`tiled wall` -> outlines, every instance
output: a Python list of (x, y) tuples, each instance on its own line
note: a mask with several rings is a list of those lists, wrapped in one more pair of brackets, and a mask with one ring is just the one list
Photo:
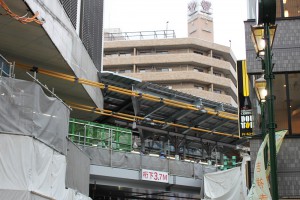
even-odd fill
[[(300, 25), (300, 19), (292, 19), (288, 20), (276, 20), (277, 27), (273, 47), (273, 63), (275, 63), (274, 72), (289, 71), (299, 71), (300, 69)], [(248, 73), (262, 72), (260, 61), (256, 60), (255, 50), (254, 49), (253, 43), (250, 37), (251, 33), (250, 25), (254, 25), (255, 24), (254, 20), (253, 22), (247, 21), (245, 24), (246, 53)]]
[[(300, 138), (285, 138), (280, 149), (277, 159), (278, 188), (280, 197), (296, 197), (300, 198)], [(251, 169), (252, 181), (253, 179), (253, 174), (256, 156), (261, 143), (261, 139), (250, 139), (251, 159)]]

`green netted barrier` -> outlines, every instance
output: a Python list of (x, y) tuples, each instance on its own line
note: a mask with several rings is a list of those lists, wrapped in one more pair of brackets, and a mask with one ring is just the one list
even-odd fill
[(97, 123), (93, 122), (75, 119), (71, 118), (69, 124), (69, 137), (74, 143), (87, 146), (93, 146), (103, 148), (111, 148), (115, 150), (124, 151), (132, 151), (132, 131), (128, 129), (107, 125)]
[(225, 170), (233, 168), (237, 166), (236, 157), (237, 156), (232, 156), (232, 157), (230, 160), (227, 156), (223, 156), (223, 166), (220, 167), (220, 170)]

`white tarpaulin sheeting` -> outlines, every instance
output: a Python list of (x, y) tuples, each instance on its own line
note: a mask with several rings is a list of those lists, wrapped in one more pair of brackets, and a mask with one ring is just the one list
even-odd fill
[(46, 143), (60, 152), (66, 154), (67, 144), (66, 137), (68, 133), (69, 119), (69, 109), (58, 100), (55, 98), (47, 96), (39, 85), (33, 82), (4, 77), (0, 77), (0, 131), (6, 133), (20, 134), (33, 136)]
[[(254, 174), (254, 180), (248, 195), (247, 200), (266, 199), (270, 200), (272, 199), (269, 187), (269, 178), (271, 168), (270, 167), (270, 158), (267, 165), (267, 169), (265, 169), (265, 165), (264, 150), (269, 141), (269, 135), (267, 134), (259, 149), (255, 163)], [(276, 145), (276, 154), (278, 154), (285, 135), (287, 132), (287, 130), (280, 130), (282, 131), (278, 131), (275, 133)], [(270, 146), (268, 149), (268, 153), (270, 156)]]
[(67, 189), (66, 192), (65, 199), (63, 200), (92, 200), (92, 199), (72, 189)]
[(72, 189), (65, 189), (66, 157), (39, 141), (29, 136), (13, 135), (0, 133), (0, 200), (42, 200), (46, 199), (69, 200), (89, 200), (90, 198)]
[(205, 194), (209, 199), (216, 200), (244, 200), (246, 196), (245, 197), (244, 190), (243, 192), (245, 186), (243, 185), (242, 176), (243, 178), (240, 167), (236, 167), (236, 168), (231, 169), (212, 173), (205, 174), (204, 177), (204, 188)]
[[(3, 200), (54, 200), (55, 198), (45, 196), (45, 195), (35, 193), (35, 192), (26, 191), (22, 190), (1, 190), (0, 188), (0, 199)], [(72, 189), (65, 189), (64, 195), (56, 199), (59, 200), (92, 200), (92, 199)]]
[(65, 188), (65, 180), (66, 160), (64, 155), (59, 154), (55, 151), (32, 137), (4, 134), (0, 134), (0, 189), (5, 190), (13, 190), (34, 191), (43, 195), (56, 198), (64, 196)]

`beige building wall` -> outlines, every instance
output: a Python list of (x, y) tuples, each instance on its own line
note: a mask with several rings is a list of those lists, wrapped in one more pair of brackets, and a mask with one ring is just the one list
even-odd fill
[(213, 22), (213, 18), (205, 14), (202, 14), (200, 13), (195, 15), (188, 20), (188, 37), (193, 37), (201, 39), (206, 41), (213, 42), (214, 40)]
[(236, 60), (229, 47), (223, 46), (196, 38), (181, 38), (179, 39), (167, 39), (124, 41), (107, 41), (104, 45), (104, 55), (103, 62), (105, 71), (111, 71), (150, 82), (162, 85), (168, 88), (194, 95), (206, 99), (218, 102), (222, 102), (233, 106), (237, 106), (237, 87)]

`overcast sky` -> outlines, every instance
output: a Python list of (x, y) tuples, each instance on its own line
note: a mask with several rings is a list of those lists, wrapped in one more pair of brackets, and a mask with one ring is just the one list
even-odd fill
[[(168, 21), (168, 30), (174, 30), (177, 38), (187, 37), (187, 4), (192, 0), (105, 0), (104, 15), (104, 28), (120, 28), (122, 32), (141, 31), (166, 30), (166, 21)], [(231, 47), (237, 59), (245, 59), (245, 42), (244, 25), (243, 21), (247, 19), (246, 0), (211, 0), (214, 23), (214, 42), (223, 45), (230, 46), (229, 40), (231, 40)]]

